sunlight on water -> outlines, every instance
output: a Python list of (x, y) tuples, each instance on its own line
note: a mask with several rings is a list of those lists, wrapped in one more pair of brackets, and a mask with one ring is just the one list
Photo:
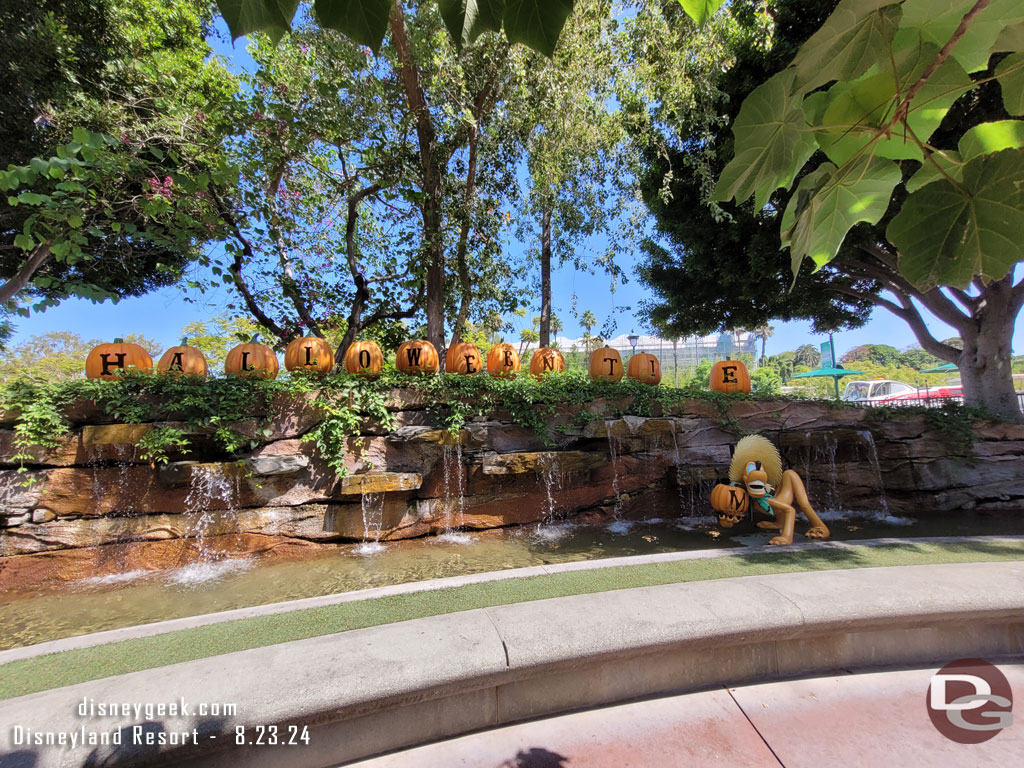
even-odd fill
[(154, 571), (142, 569), (124, 572), (84, 578), (74, 582), (70, 586), (71, 588), (80, 587), (89, 587), (127, 583), (152, 575)]
[(256, 564), (256, 560), (252, 558), (240, 558), (215, 561), (199, 561), (161, 574), (165, 583), (189, 587), (197, 587), (223, 578), (227, 576), (248, 570)]

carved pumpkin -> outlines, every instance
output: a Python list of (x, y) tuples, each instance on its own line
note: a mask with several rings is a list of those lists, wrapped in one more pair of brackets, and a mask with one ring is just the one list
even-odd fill
[(344, 366), (347, 373), (370, 378), (374, 378), (380, 375), (384, 361), (383, 352), (377, 343), (371, 340), (353, 342), (346, 351), (344, 358)]
[(590, 358), (589, 371), (590, 377), (595, 380), (620, 381), (624, 373), (621, 357), (618, 351), (606, 346), (594, 351)]
[(192, 375), (190, 376), (204, 377), (208, 376), (208, 363), (201, 350), (188, 345), (187, 337), (182, 339), (181, 344), (170, 348), (164, 352), (157, 364), (158, 371), (162, 373)]
[(482, 368), (482, 363), (479, 351), (475, 345), (463, 342), (449, 347), (446, 354), (446, 372), (467, 375), (478, 373)]
[(113, 343), (107, 343), (101, 344), (91, 350), (87, 357), (85, 365), (86, 377), (91, 378), (100, 378), (110, 380), (116, 379), (120, 373), (130, 369), (147, 372), (151, 372), (153, 367), (152, 359), (146, 350), (139, 345), (132, 343), (125, 343), (121, 338), (116, 338)]
[(514, 378), (520, 369), (520, 358), (517, 350), (512, 344), (502, 343), (492, 347), (488, 355), (486, 365), (488, 373), (493, 377), (499, 377)]
[(751, 390), (750, 376), (746, 367), (741, 361), (726, 360), (716, 362), (712, 368), (710, 376), (710, 386), (712, 390), (725, 393), (743, 392), (749, 394)]
[(635, 354), (630, 357), (627, 368), (627, 375), (628, 377), (650, 385), (656, 385), (660, 383), (662, 375), (660, 363), (657, 357), (652, 354), (640, 352)]
[(251, 342), (238, 345), (228, 352), (225, 362), (225, 373), (251, 378), (275, 379), (279, 370), (279, 364), (274, 350), (265, 345), (258, 343), (258, 336), (254, 336)]
[(548, 374), (565, 372), (566, 366), (565, 361), (561, 352), (553, 348), (540, 348), (533, 354), (530, 364), (530, 373), (537, 378), (542, 378)]
[(408, 375), (436, 374), (439, 368), (439, 355), (433, 344), (426, 340), (412, 340), (401, 343), (396, 353), (396, 365), (399, 371)]
[(741, 516), (746, 514), (749, 504), (749, 498), (745, 488), (720, 483), (713, 488), (710, 499), (712, 508), (716, 511), (736, 516)]
[(334, 366), (334, 353), (329, 343), (320, 337), (301, 337), (292, 340), (287, 346), (285, 352), (285, 366), (288, 371), (305, 371), (323, 374), (330, 373)]

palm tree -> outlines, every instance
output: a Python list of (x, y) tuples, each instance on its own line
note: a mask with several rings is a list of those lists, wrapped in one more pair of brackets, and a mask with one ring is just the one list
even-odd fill
[(769, 323), (763, 323), (763, 324), (756, 326), (753, 331), (755, 337), (759, 337), (762, 342), (762, 349), (759, 364), (763, 364), (766, 358), (766, 343), (767, 339), (773, 336), (775, 328)]
[(580, 323), (585, 329), (585, 334), (584, 336), (587, 358), (590, 354), (591, 329), (598, 323), (597, 319), (590, 310), (586, 310), (580, 318)]

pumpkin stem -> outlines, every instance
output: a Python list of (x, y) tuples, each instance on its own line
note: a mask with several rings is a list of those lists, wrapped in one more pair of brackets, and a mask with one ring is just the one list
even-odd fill
[(185, 336), (181, 338), (181, 346), (187, 346), (188, 344), (188, 338), (189, 337)]
[(124, 343), (124, 339), (122, 338), (114, 338), (113, 343), (118, 344), (122, 344)]
[(251, 338), (249, 343), (251, 344), (255, 344), (259, 343), (259, 334), (257, 333), (253, 334)]

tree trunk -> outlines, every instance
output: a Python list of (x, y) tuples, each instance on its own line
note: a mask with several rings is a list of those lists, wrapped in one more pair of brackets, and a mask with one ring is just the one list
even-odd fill
[(1015, 305), (1011, 279), (989, 283), (983, 292), (986, 301), (975, 313), (961, 335), (965, 347), (956, 362), (961, 375), (965, 403), (986, 409), (1008, 420), (1024, 421), (1013, 384), (1011, 365), (1011, 344), (1015, 318), (1019, 309)]
[(678, 340), (673, 339), (673, 353), (674, 375), (674, 385), (677, 389), (679, 386), (679, 380), (678, 361), (677, 350)]
[(550, 347), (550, 330), (552, 306), (551, 293), (551, 211), (546, 209), (542, 214), (541, 223), (541, 307), (539, 337), (539, 347)]
[(9, 302), (30, 283), (35, 273), (53, 257), (48, 244), (40, 244), (33, 250), (17, 273), (0, 286), (0, 304)]
[(761, 364), (765, 360), (765, 356), (767, 336), (762, 336), (762, 353), (760, 359)]

